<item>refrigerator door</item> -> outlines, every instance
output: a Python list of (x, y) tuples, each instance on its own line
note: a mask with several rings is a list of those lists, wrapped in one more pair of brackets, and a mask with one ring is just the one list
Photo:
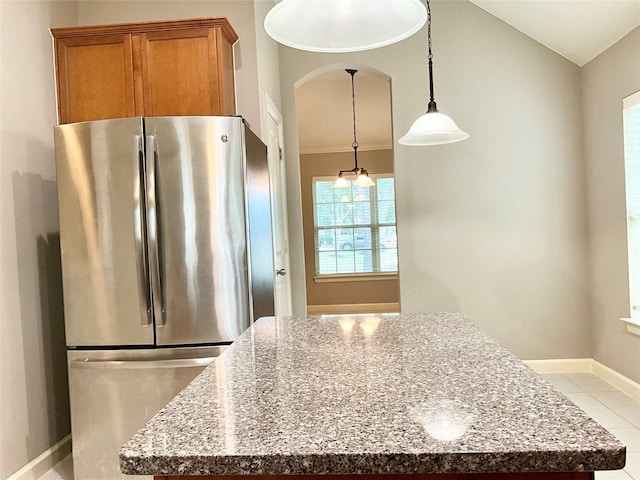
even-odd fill
[(64, 298), (66, 340), (68, 346), (152, 345), (154, 341), (145, 248), (143, 168), (143, 126), (141, 117), (62, 125), (55, 127), (55, 139)]
[(223, 347), (201, 347), (141, 350), (67, 351), (70, 397), (73, 446), (74, 480), (104, 480), (145, 478), (152, 479), (151, 477), (125, 475), (120, 472), (118, 453), (123, 444), (178, 393), (184, 388), (221, 353)]
[(145, 119), (147, 170), (147, 204), (149, 256), (156, 328), (157, 345), (177, 345), (233, 341), (249, 326), (250, 316), (245, 209), (242, 120), (238, 117), (153, 117)]
[(252, 321), (264, 316), (275, 316), (274, 291), (274, 280), (273, 241), (271, 215), (270, 183), (266, 147), (254, 133), (245, 127), (244, 132), (245, 144), (246, 186), (247, 218), (248, 222), (250, 285), (252, 301)]

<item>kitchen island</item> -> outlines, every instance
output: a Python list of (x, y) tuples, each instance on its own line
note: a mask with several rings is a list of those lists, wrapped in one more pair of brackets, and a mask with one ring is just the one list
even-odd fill
[(455, 313), (411, 314), (392, 315), (347, 315), (312, 317), (269, 317), (260, 319), (125, 445), (120, 452), (121, 470), (127, 474), (166, 476), (298, 476), (331, 475), (336, 480), (346, 475), (400, 477), (436, 479), (440, 478), (589, 479), (593, 471), (623, 468), (626, 450), (622, 443), (469, 320)]

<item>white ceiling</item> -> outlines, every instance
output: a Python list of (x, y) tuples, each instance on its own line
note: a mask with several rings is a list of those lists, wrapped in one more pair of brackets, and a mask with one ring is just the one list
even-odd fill
[(469, 0), (473, 3), (580, 66), (584, 65), (622, 38), (632, 30), (640, 25), (640, 0)]

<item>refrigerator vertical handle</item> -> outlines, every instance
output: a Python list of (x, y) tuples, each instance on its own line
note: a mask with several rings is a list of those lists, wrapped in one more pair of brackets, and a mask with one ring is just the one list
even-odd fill
[(156, 319), (156, 326), (161, 326), (165, 324), (165, 305), (163, 296), (162, 281), (160, 263), (160, 233), (159, 220), (160, 216), (159, 207), (159, 196), (156, 182), (157, 149), (156, 137), (153, 135), (146, 136), (146, 150), (147, 156), (146, 171), (147, 199), (146, 197), (148, 232), (149, 260), (151, 275), (151, 287), (154, 311)]
[(143, 161), (142, 136), (133, 134), (132, 139), (133, 193), (134, 217), (134, 228), (136, 259), (136, 266), (138, 281), (139, 295), (140, 305), (144, 305), (145, 309), (141, 315), (141, 325), (146, 326), (150, 325), (152, 321), (151, 303), (149, 285), (148, 273), (146, 265), (146, 255), (143, 238), (143, 233), (144, 217), (142, 207), (143, 204), (141, 194), (144, 190), (144, 180), (141, 174), (141, 165)]

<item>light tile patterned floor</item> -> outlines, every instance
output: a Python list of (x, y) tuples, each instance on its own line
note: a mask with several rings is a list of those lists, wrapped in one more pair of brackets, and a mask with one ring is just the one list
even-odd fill
[(591, 373), (573, 373), (571, 374), (542, 374), (545, 378), (593, 418), (619, 438), (627, 446), (627, 456), (626, 465), (623, 470), (596, 472), (596, 480), (640, 480), (640, 402), (618, 390), (612, 385)]
[[(609, 383), (590, 373), (574, 373), (572, 374), (547, 374), (541, 375), (545, 378), (587, 413), (615, 435), (627, 446), (627, 464), (623, 470), (596, 472), (596, 480), (640, 480), (640, 401), (634, 399), (617, 389)], [(42, 480), (73, 480), (73, 469), (70, 455), (39, 479)]]

